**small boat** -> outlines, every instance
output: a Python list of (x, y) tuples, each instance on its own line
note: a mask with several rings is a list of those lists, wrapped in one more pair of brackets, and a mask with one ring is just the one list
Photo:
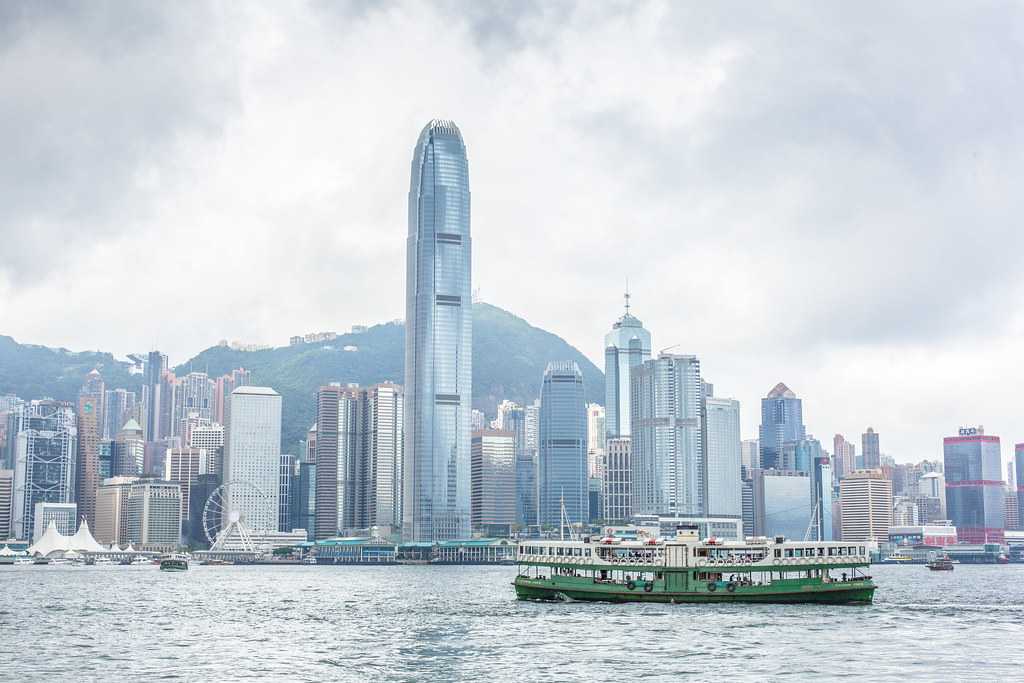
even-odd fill
[(206, 559), (200, 562), (201, 565), (208, 566), (225, 566), (233, 564), (232, 562), (226, 560), (213, 558), (214, 559)]
[(97, 557), (94, 561), (94, 565), (112, 565), (113, 561), (111, 558), (103, 556), (105, 557)]
[(183, 571), (188, 570), (188, 556), (184, 554), (175, 553), (160, 557), (160, 569), (163, 571)]
[(71, 560), (64, 558), (54, 558), (49, 561), (49, 566), (67, 566), (71, 565)]
[(954, 568), (954, 564), (952, 560), (947, 554), (943, 556), (934, 558), (928, 561), (926, 565), (930, 571), (952, 571)]
[(907, 555), (901, 554), (893, 554), (882, 559), (881, 563), (886, 564), (904, 564), (912, 562), (913, 558)]
[(30, 557), (19, 557), (14, 560), (12, 564), (15, 566), (30, 566), (36, 563), (34, 559)]
[(314, 557), (307, 557), (302, 560), (302, 564), (307, 565), (314, 565), (318, 564), (316, 558)]
[(131, 565), (146, 565), (151, 564), (151, 560), (149, 558), (140, 555), (132, 559), (130, 562)]

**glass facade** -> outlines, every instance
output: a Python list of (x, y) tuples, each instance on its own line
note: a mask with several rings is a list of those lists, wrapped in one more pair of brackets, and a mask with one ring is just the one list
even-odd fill
[(774, 471), (760, 471), (755, 478), (755, 535), (770, 536), (780, 535), (792, 540), (803, 540), (813, 515), (812, 489), (809, 477), (805, 473)]
[(543, 376), (539, 422), (539, 447), (538, 470), (540, 525), (561, 526), (561, 507), (563, 500), (570, 524), (584, 523), (589, 520), (589, 485), (587, 473), (586, 443), (587, 439), (586, 409), (582, 374), (577, 364), (572, 361), (549, 363)]
[[(230, 511), (239, 513), (242, 520), (249, 529), (259, 531), (276, 531), (279, 523), (279, 487), (282, 397), (270, 388), (246, 386), (234, 390), (231, 395), (231, 419), (228, 452), (224, 462), (224, 480), (226, 484)], [(233, 486), (238, 481), (252, 486)]]
[(605, 429), (608, 438), (631, 436), (630, 373), (632, 368), (640, 365), (651, 357), (651, 337), (649, 332), (643, 328), (641, 321), (629, 313), (628, 309), (605, 337)]
[(421, 132), (412, 161), (408, 220), (406, 324), (403, 536), (412, 542), (467, 538), (470, 530), (470, 470), (472, 303), (471, 282), (470, 197), (466, 148), (460, 131), (452, 121), (433, 120)]
[(970, 543), (1001, 542), (1004, 536), (1005, 522), (1005, 496), (1003, 490), (1000, 445), (999, 437), (976, 434), (944, 438), (944, 472), (946, 483), (946, 499), (947, 513), (957, 530), (961, 542)]
[(742, 517), (741, 455), (740, 450), (740, 403), (732, 399), (706, 398), (707, 450), (707, 515)]
[(762, 418), (759, 433), (760, 455), (760, 466), (764, 469), (783, 469), (783, 452), (785, 442), (795, 442), (805, 438), (806, 433), (802, 418), (802, 402), (785, 384), (779, 383), (762, 401)]
[(704, 454), (704, 387), (701, 379), (699, 359), (691, 355), (663, 354), (633, 369), (631, 376), (633, 495), (633, 514), (682, 515), (705, 515), (706, 465)]

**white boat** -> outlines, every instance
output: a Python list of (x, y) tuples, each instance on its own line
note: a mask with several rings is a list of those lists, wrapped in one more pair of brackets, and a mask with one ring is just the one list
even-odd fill
[(112, 565), (113, 561), (111, 558), (103, 556), (105, 557), (99, 557), (95, 558), (94, 563), (96, 565)]
[(35, 564), (35, 560), (30, 557), (17, 557), (13, 562), (13, 566), (31, 566)]
[(131, 561), (130, 565), (148, 565), (152, 563), (150, 559), (144, 556), (140, 556), (134, 557)]
[(71, 566), (71, 561), (65, 558), (54, 558), (49, 561), (49, 566)]

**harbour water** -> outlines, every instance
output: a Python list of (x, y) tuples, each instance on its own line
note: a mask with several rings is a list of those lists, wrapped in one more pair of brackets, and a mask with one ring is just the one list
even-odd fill
[(323, 566), (223, 567), (195, 566), (187, 572), (167, 573), (152, 567), (0, 567), (0, 657), (7, 680), (433, 680), (734, 680), (852, 678), (879, 680), (912, 679), (1021, 679), (1020, 656), (1024, 633), (1024, 566), (959, 566), (952, 572), (932, 572), (921, 566), (875, 566), (870, 569), (879, 586), (873, 606), (669, 605), (546, 604), (515, 601), (511, 585), (515, 567), (450, 566), (336, 567)]

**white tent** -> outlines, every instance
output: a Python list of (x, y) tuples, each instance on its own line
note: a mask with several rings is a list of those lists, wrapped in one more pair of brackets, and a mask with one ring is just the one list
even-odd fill
[(20, 552), (12, 550), (8, 545), (4, 545), (4, 547), (0, 549), (0, 557), (8, 557), (21, 556), (25, 554), (24, 552)]
[(87, 522), (83, 520), (77, 532), (72, 536), (64, 536), (57, 530), (55, 521), (51, 520), (43, 536), (27, 550), (29, 555), (48, 556), (56, 551), (97, 552), (106, 552), (106, 549), (97, 542), (90, 533)]

